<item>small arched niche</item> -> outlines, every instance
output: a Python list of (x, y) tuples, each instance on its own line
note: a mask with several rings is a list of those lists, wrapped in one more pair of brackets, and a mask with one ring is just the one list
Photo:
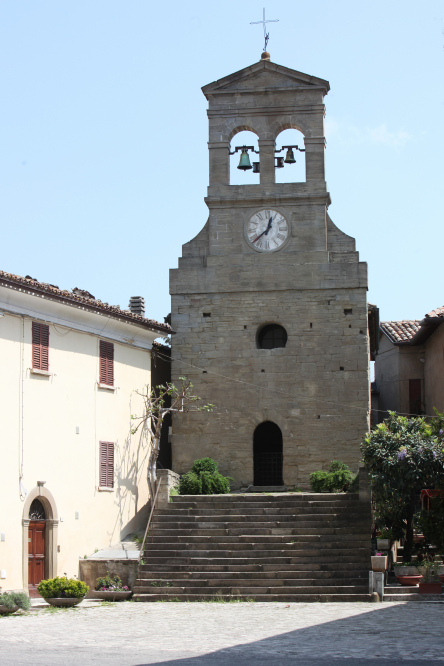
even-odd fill
[(259, 349), (267, 349), (269, 350), (277, 348), (283, 348), (286, 346), (288, 337), (286, 330), (282, 325), (275, 323), (270, 323), (262, 325), (258, 330), (256, 337), (256, 347)]
[[(275, 170), (277, 183), (283, 183), (306, 182), (305, 152), (301, 152), (293, 148), (293, 155), (296, 162), (293, 164), (285, 163), (286, 156), (288, 151), (285, 149), (276, 155), (284, 158), (284, 168), (276, 168)], [(278, 150), (285, 146), (293, 146), (297, 145), (300, 149), (305, 150), (304, 135), (299, 131), (295, 129), (284, 129), (276, 138), (276, 149)]]
[[(253, 173), (253, 162), (259, 162), (259, 154), (253, 152), (249, 150), (248, 155), (252, 168), (247, 170), (242, 170), (238, 169), (242, 152), (239, 150), (230, 156), (230, 185), (260, 184), (260, 173)], [(247, 146), (253, 146), (254, 150), (258, 151), (258, 138), (255, 132), (243, 130), (234, 135), (230, 143), (230, 152), (234, 152), (236, 147)]]
[(283, 441), (282, 432), (278, 425), (271, 421), (265, 421), (257, 426), (254, 432), (253, 441), (254, 477), (254, 486), (283, 486)]

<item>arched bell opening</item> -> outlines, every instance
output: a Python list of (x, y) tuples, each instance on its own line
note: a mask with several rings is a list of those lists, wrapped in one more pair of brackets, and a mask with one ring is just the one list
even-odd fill
[(260, 184), (260, 177), (258, 167), (254, 165), (259, 163), (259, 156), (258, 137), (254, 132), (245, 130), (239, 132), (232, 137), (230, 144), (230, 153), (235, 153), (230, 156), (230, 185)]
[(265, 421), (257, 426), (254, 432), (253, 441), (254, 481), (254, 486), (283, 486), (283, 444), (282, 431), (276, 423), (269, 421)]
[(277, 157), (284, 158), (279, 162), (283, 167), (275, 169), (277, 183), (306, 182), (305, 152), (304, 135), (299, 131), (293, 128), (283, 130), (276, 138), (276, 150), (282, 151), (275, 153)]

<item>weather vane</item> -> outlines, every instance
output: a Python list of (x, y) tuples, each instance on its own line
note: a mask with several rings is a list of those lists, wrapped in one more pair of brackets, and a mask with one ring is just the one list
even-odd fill
[(278, 19), (272, 20), (266, 20), (265, 17), (265, 8), (263, 8), (263, 20), (258, 22), (252, 22), (249, 24), (263, 24), (264, 34), (264, 39), (265, 43), (263, 51), (266, 52), (269, 39), (269, 33), (267, 33), (266, 28), (266, 23), (273, 22), (279, 22), (279, 20)]

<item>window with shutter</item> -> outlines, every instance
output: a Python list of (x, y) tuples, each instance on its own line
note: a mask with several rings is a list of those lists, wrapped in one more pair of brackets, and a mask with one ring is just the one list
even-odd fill
[(100, 340), (100, 383), (112, 386), (114, 385), (114, 344)]
[(114, 486), (114, 443), (110, 442), (100, 442), (100, 473), (99, 486), (113, 488)]
[(48, 371), (49, 367), (49, 356), (48, 352), (49, 346), (49, 326), (40, 323), (32, 322), (32, 365), (33, 369)]

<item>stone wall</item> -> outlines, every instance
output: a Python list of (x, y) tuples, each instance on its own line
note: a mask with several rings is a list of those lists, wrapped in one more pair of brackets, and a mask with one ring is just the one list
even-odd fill
[(79, 579), (85, 582), (90, 587), (90, 591), (86, 597), (91, 597), (90, 592), (94, 590), (96, 585), (96, 581), (98, 577), (106, 576), (108, 571), (111, 575), (119, 574), (123, 584), (133, 589), (137, 578), (138, 564), (138, 559), (127, 560), (119, 559), (106, 560), (98, 559), (81, 559), (79, 562)]
[[(177, 332), (174, 341), (173, 382), (184, 373), (192, 379), (196, 394), (217, 406), (214, 412), (181, 415), (173, 419), (173, 467), (180, 473), (187, 471), (197, 457), (211, 456), (218, 461), (220, 471), (235, 478), (237, 487), (253, 483), (253, 431), (261, 421), (271, 420), (279, 425), (283, 433), (284, 483), (288, 486), (306, 487), (309, 473), (327, 466), (332, 459), (340, 459), (357, 471), (360, 456), (359, 444), (368, 427), (369, 377), (366, 290), (357, 289), (352, 291), (342, 290), (288, 290), (279, 292), (203, 294), (172, 296), (173, 327)], [(259, 327), (269, 321), (279, 322), (288, 332), (288, 341), (285, 348), (270, 350), (256, 349), (256, 335)], [(344, 315), (344, 309), (353, 310), (351, 315)]]
[[(369, 348), (367, 314), (367, 264), (360, 262), (353, 238), (339, 230), (326, 213), (331, 201), (325, 178), (324, 95), (329, 91), (329, 82), (268, 62), (260, 62), (202, 88), (208, 100), (210, 181), (206, 199), (210, 217), (201, 232), (184, 246), (178, 269), (170, 270), (170, 292), (172, 296), (172, 381), (184, 375), (192, 378), (196, 395), (216, 406), (214, 412), (180, 414), (173, 418), (172, 450), (173, 470), (182, 473), (188, 471), (196, 458), (209, 456), (217, 460), (221, 472), (234, 478), (236, 488), (253, 484), (253, 434), (257, 425), (270, 419), (282, 429), (284, 485), (307, 488), (310, 471), (328, 467), (332, 459), (344, 460), (356, 473), (360, 456), (359, 444), (369, 427)], [(305, 135), (306, 183), (275, 183), (275, 149), (279, 133), (293, 127)], [(258, 134), (260, 179), (257, 185), (229, 185), (229, 151), (236, 133), (248, 129)], [(288, 237), (280, 250), (266, 253), (248, 244), (245, 230), (252, 215), (264, 209), (278, 211), (288, 223)], [(271, 350), (257, 349), (258, 330), (268, 322), (283, 325), (289, 337), (285, 347)]]

